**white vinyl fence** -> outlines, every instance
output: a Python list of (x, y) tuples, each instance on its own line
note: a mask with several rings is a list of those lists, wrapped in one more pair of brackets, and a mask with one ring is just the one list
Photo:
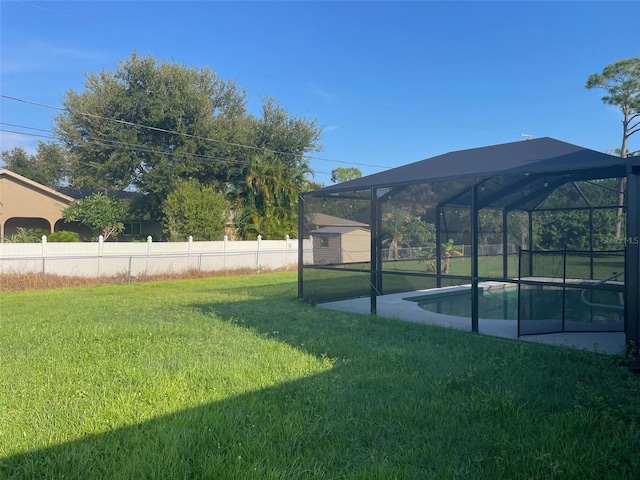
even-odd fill
[[(41, 243), (0, 244), (0, 274), (17, 273), (39, 273), (66, 276), (92, 277), (125, 275), (129, 277), (148, 275), (183, 272), (188, 270), (209, 271), (233, 270), (238, 269), (273, 270), (296, 266), (298, 262), (298, 240), (287, 238), (283, 240), (262, 240), (259, 236), (257, 241), (231, 241), (225, 236), (223, 241), (196, 242), (190, 239), (186, 242), (155, 242), (149, 237), (146, 243), (114, 242), (72, 243), (48, 243), (44, 236)], [(304, 240), (304, 263), (313, 261), (311, 240)]]

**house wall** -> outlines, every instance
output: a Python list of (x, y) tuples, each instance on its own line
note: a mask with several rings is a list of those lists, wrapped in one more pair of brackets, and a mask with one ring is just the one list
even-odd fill
[(357, 229), (347, 232), (342, 235), (342, 263), (357, 262), (369, 262), (371, 258), (370, 231), (362, 229)]
[(52, 232), (55, 224), (61, 217), (61, 211), (70, 204), (71, 200), (46, 187), (14, 174), (2, 173), (0, 177), (0, 242), (7, 235), (13, 234), (18, 226), (22, 226), (26, 228), (45, 228)]
[[(5, 169), (0, 169), (0, 244), (7, 237), (16, 233), (18, 227), (29, 229), (43, 229), (51, 232), (65, 230), (79, 233), (82, 240), (95, 240), (94, 236), (89, 228), (77, 222), (66, 223), (62, 218), (62, 211), (70, 205), (75, 199)], [(132, 222), (140, 225), (140, 234), (133, 236), (120, 235), (118, 239), (122, 241), (144, 238), (150, 235), (156, 240), (162, 237), (162, 226), (148, 222)]]

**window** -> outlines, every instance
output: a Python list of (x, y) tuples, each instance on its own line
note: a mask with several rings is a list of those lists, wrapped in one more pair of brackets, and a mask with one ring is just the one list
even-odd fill
[(329, 240), (327, 236), (322, 236), (321, 239), (321, 246), (324, 247), (329, 247)]
[(124, 229), (122, 233), (122, 235), (127, 236), (141, 235), (141, 223), (137, 222), (125, 222), (124, 225)]

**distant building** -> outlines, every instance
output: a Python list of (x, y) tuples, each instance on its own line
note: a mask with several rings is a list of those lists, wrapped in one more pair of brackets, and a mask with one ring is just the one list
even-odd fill
[(370, 258), (370, 242), (371, 237), (370, 232), (367, 228), (359, 226), (338, 226), (338, 227), (327, 226), (312, 231), (313, 243), (313, 254), (314, 264), (352, 263), (369, 262)]
[[(40, 229), (51, 233), (62, 230), (78, 232), (82, 238), (91, 238), (91, 231), (85, 226), (76, 222), (68, 223), (63, 220), (61, 212), (75, 201), (97, 192), (96, 190), (65, 187), (53, 189), (6, 169), (0, 169), (0, 242), (17, 232), (18, 227), (30, 229)], [(125, 231), (118, 237), (123, 240), (149, 235), (159, 237), (162, 231), (160, 226), (149, 222), (131, 221), (123, 220)], [(136, 194), (132, 192), (117, 192), (116, 198), (128, 198)]]

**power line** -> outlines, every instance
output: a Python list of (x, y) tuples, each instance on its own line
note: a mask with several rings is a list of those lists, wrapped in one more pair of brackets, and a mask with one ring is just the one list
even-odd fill
[[(461, 126), (467, 128), (475, 128), (481, 130), (511, 135), (516, 135), (516, 130), (506, 130), (488, 127), (484, 125), (472, 124), (468, 123), (432, 115), (427, 115), (423, 112), (416, 112), (412, 109), (400, 108), (396, 105), (391, 105), (363, 99), (350, 95), (343, 96), (341, 97), (355, 103), (384, 109), (410, 115), (420, 119), (429, 118), (438, 122)], [(232, 67), (236, 69), (240, 69), (261, 77), (269, 77), (281, 82), (303, 88), (308, 89), (308, 85), (294, 81), (290, 78), (260, 71), (240, 64), (223, 61), (221, 63), (218, 58), (218, 62)], [(104, 27), (104, 25), (95, 23), (82, 18), (77, 18), (69, 14), (20, 0), (13, 0), (25, 5), (47, 11), (76, 20), (76, 23), (86, 23), (98, 27)], [(365, 166), (386, 169), (391, 167), (386, 167), (325, 159), (318, 157), (311, 157), (318, 160)]]
[(13, 133), (28, 136), (43, 138), (48, 138), (50, 139), (57, 140), (57, 138), (53, 136), (33, 133), (24, 132), (12, 130), (4, 129), (0, 129), (0, 132), (11, 133)]
[[(251, 166), (251, 162), (243, 160), (226, 158), (222, 157), (186, 152), (160, 152), (149, 148), (143, 145), (104, 139), (89, 139), (84, 141), (90, 144), (107, 146), (126, 149), (146, 153), (150, 153), (160, 155), (202, 159), (203, 160), (213, 160), (222, 162), (228, 164), (234, 164), (244, 166)], [(13, 133), (40, 138), (44, 138), (57, 140), (57, 137), (49, 135), (38, 134), (5, 129), (0, 128), (0, 132)], [(39, 129), (10, 124), (16, 127), (43, 131), (48, 132), (47, 130)], [(327, 174), (328, 176), (332, 172), (318, 171), (314, 170), (312, 173)], [(1, 121), (0, 124), (9, 125)]]
[[(289, 152), (286, 152), (260, 147), (221, 140), (184, 133), (152, 126), (140, 124), (123, 120), (111, 118), (93, 114), (78, 112), (81, 116), (90, 117), (135, 127), (148, 129), (154, 131), (182, 136), (189, 138), (223, 144), (231, 146), (243, 148), (282, 155), (293, 155)], [(372, 164), (345, 161), (330, 159), (308, 155), (304, 155), (305, 158), (328, 162), (382, 169), (387, 169), (391, 167)], [(15, 97), (1, 94), (0, 97), (6, 99), (40, 107), (52, 109), (59, 111), (67, 111), (63, 108), (54, 106)]]
[[(4, 122), (0, 122), (0, 125), (4, 125), (18, 128), (30, 130), (39, 131), (50, 133), (51, 133), (51, 131), (47, 129), (43, 129), (39, 128), (31, 127), (20, 125), (9, 123)], [(15, 132), (18, 133), (20, 132)]]

